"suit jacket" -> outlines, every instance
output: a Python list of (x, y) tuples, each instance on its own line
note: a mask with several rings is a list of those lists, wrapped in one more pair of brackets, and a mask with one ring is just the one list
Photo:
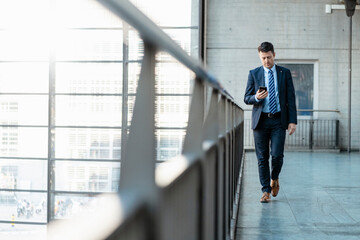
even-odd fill
[[(296, 107), (295, 92), (292, 79), (291, 73), (289, 69), (276, 65), (277, 81), (278, 90), (280, 106), (281, 110), (281, 123), (283, 128), (287, 129), (289, 123), (293, 123), (297, 124), (297, 112)], [(244, 102), (249, 105), (253, 105), (252, 114), (252, 129), (256, 129), (257, 125), (258, 125), (263, 107), (263, 101), (257, 102), (255, 98), (255, 95), (260, 86), (265, 86), (264, 70), (262, 65), (261, 67), (250, 70), (246, 89), (244, 97)]]

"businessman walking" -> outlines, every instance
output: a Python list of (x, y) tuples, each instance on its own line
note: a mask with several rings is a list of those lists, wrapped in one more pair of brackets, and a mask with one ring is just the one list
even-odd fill
[[(274, 64), (275, 54), (273, 45), (269, 42), (262, 42), (258, 48), (258, 54), (263, 66), (250, 70), (244, 98), (244, 102), (249, 105), (253, 105), (252, 114), (252, 122), (251, 127), (253, 130), (256, 154), (258, 161), (259, 176), (263, 194), (259, 202), (266, 203), (271, 200), (270, 192), (273, 197), (277, 196), (280, 187), (279, 180), (279, 176), (283, 163), (285, 138), (287, 129), (290, 135), (296, 131), (297, 115), (294, 87), (290, 70)], [(271, 154), (271, 172), (268, 162)]]

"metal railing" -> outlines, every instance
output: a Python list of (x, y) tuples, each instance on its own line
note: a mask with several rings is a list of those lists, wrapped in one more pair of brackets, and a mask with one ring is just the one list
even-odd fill
[[(135, 28), (140, 34), (144, 42), (145, 50), (128, 139), (121, 164), (120, 189), (118, 194), (110, 194), (99, 197), (99, 206), (80, 216), (64, 221), (62, 220), (50, 223), (48, 230), (48, 239), (122, 239), (191, 240), (234, 239), (239, 198), (243, 152), (244, 112), (214, 78), (206, 72), (201, 63), (190, 57), (152, 22), (127, 0), (98, 0), (103, 4)], [(193, 71), (196, 75), (189, 112), (189, 117), (182, 154), (156, 167), (155, 150), (155, 54), (160, 50), (170, 53), (173, 57)], [(205, 89), (210, 87), (211, 91), (208, 108), (205, 99)]]
[[(312, 114), (309, 119), (298, 119), (298, 122), (296, 132), (290, 137), (286, 137), (285, 146), (286, 149), (302, 150), (325, 149), (332, 149), (339, 150), (339, 120), (335, 119), (313, 119)], [(254, 149), (254, 145), (253, 134), (251, 128), (251, 119), (246, 119), (244, 128), (245, 134), (244, 144), (245, 148), (250, 149)], [(303, 110), (299, 109), (298, 112), (309, 112), (314, 113), (319, 112), (332, 113), (330, 112), (338, 113), (338, 110)]]

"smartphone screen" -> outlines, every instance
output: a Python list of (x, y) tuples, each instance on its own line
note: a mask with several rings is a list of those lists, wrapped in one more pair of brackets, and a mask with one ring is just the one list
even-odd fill
[(260, 91), (267, 91), (267, 87), (263, 86), (261, 86), (259, 87)]

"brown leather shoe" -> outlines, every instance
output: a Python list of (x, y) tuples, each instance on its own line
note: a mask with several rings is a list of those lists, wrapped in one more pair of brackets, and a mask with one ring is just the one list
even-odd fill
[(266, 192), (264, 192), (260, 200), (261, 203), (267, 203), (271, 201), (271, 198), (270, 193)]
[(280, 186), (279, 185), (279, 179), (275, 179), (277, 180), (271, 180), (271, 184), (270, 185), (272, 189), (271, 191), (271, 195), (274, 197), (276, 197), (278, 194)]

